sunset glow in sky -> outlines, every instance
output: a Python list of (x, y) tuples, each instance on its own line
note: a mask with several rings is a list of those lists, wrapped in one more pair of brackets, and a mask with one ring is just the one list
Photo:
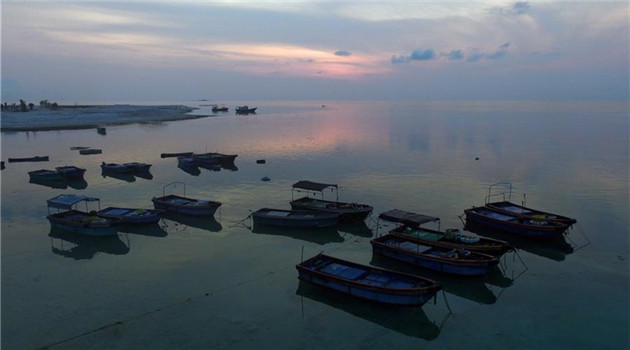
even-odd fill
[(377, 1), (294, 1), (268, 2), (236, 1), (182, 3), (163, 1), (50, 1), (46, 2), (2, 1), (2, 101), (13, 101), (17, 99), (74, 101), (89, 100), (170, 100), (206, 98), (216, 100), (274, 99), (439, 100), (628, 100), (628, 56), (629, 4), (625, 1), (542, 1), (520, 2), (494, 1)]

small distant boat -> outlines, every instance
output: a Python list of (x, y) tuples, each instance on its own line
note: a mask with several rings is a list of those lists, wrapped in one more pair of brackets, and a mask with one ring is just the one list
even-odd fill
[(134, 162), (118, 164), (119, 163), (108, 163), (102, 162), (101, 167), (104, 171), (107, 171), (121, 173), (146, 172), (150, 170), (151, 164)]
[(112, 207), (108, 207), (97, 212), (98, 216), (108, 218), (121, 219), (123, 223), (136, 224), (147, 224), (156, 223), (160, 220), (162, 216), (161, 211), (149, 209), (129, 208)]
[(412, 239), (392, 234), (387, 234), (371, 240), (372, 249), (374, 254), (378, 254), (409, 263), (418, 266), (437, 271), (452, 274), (460, 275), (477, 276), (485, 274), (493, 267), (499, 264), (498, 258), (490, 255), (463, 249), (450, 249), (424, 242), (422, 244)]
[(197, 161), (200, 164), (229, 164), (233, 163), (238, 155), (232, 154), (227, 154), (208, 152), (210, 153), (193, 154), (189, 157)]
[(529, 218), (516, 215), (508, 215), (503, 212), (494, 210), (488, 207), (474, 207), (464, 210), (467, 223), (477, 224), (494, 228), (510, 233), (533, 239), (549, 240), (553, 240), (561, 238), (563, 234), (570, 226), (560, 222), (534, 218)]
[[(351, 203), (339, 202), (338, 197), (338, 186), (335, 184), (327, 184), (308, 181), (299, 181), (293, 185), (292, 196), (296, 190), (299, 192), (302, 190), (317, 192), (321, 193), (322, 199), (319, 199), (306, 196), (290, 202), (292, 209), (297, 210), (310, 210), (340, 214), (340, 220), (344, 221), (359, 222), (364, 220), (371, 214), (373, 207), (366, 204)], [(337, 201), (323, 200), (323, 191), (328, 188), (335, 189), (337, 196)]]
[[(439, 230), (440, 218), (423, 215), (401, 210), (394, 209), (380, 214), (378, 219), (381, 219), (402, 224), (388, 232), (391, 234), (398, 235), (412, 240), (419, 243), (428, 243), (450, 249), (465, 249), (478, 252), (495, 255), (500, 255), (513, 248), (511, 244), (504, 241), (481, 237), (469, 234), (465, 231), (461, 231), (457, 229), (448, 229), (444, 232)], [(430, 222), (437, 223), (439, 229), (435, 230), (426, 228), (421, 226)]]
[(36, 162), (49, 161), (49, 156), (33, 156), (35, 157), (17, 158), (8, 158), (8, 162), (10, 163), (15, 162)]
[(79, 179), (83, 178), (84, 174), (87, 170), (85, 169), (69, 165), (71, 166), (68, 166), (56, 167), (57, 172), (61, 174), (64, 178), (71, 179)]
[(238, 106), (235, 108), (236, 114), (245, 114), (256, 113), (257, 107), (255, 108), (250, 108), (246, 105), (244, 106)]
[(5, 167), (5, 163), (4, 161), (0, 161), (0, 169), (2, 169), (2, 171)]
[(322, 228), (335, 226), (339, 220), (340, 214), (336, 213), (331, 213), (311, 211), (262, 208), (251, 214), (255, 226), (261, 225), (285, 227), (306, 228)]
[(160, 157), (163, 158), (185, 157), (189, 157), (193, 155), (193, 152), (182, 152), (178, 153), (161, 153)]
[(29, 176), (31, 180), (36, 180), (57, 181), (61, 181), (65, 179), (58, 171), (54, 170), (40, 169), (41, 170), (37, 170), (28, 172)]
[(215, 106), (212, 107), (212, 112), (228, 112), (228, 107), (223, 106), (219, 107), (215, 105)]
[(152, 199), (155, 209), (173, 213), (178, 213), (196, 216), (213, 216), (216, 211), (221, 205), (221, 203), (216, 201), (196, 199), (185, 197), (185, 184), (184, 187), (184, 196), (172, 195), (164, 195), (164, 189), (168, 186), (179, 184), (184, 184), (179, 182), (176, 182), (165, 185), (163, 189), (163, 197), (153, 197)]
[(95, 149), (90, 148), (86, 149), (81, 149), (79, 150), (79, 154), (84, 155), (101, 154), (102, 154), (102, 150), (100, 149)]
[[(91, 236), (109, 236), (117, 234), (117, 226), (123, 221), (120, 219), (99, 217), (96, 211), (87, 211), (88, 202), (99, 202), (98, 198), (84, 196), (82, 195), (63, 194), (47, 200), (49, 214), (47, 217), (52, 227), (80, 234)], [(80, 202), (85, 202), (86, 206), (86, 211), (80, 211), (75, 208)], [(50, 208), (65, 209), (66, 211), (50, 214)]]
[(296, 265), (300, 280), (351, 295), (360, 298), (385, 304), (421, 306), (433, 298), (442, 287), (440, 283), (427, 278), (359, 264), (332, 257), (324, 254), (319, 254), (309, 259)]

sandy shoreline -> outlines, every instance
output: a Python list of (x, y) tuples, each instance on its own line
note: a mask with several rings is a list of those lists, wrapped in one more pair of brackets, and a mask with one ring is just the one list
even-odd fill
[(38, 108), (28, 112), (17, 112), (3, 111), (0, 121), (0, 131), (4, 132), (15, 131), (37, 131), (83, 129), (138, 123), (154, 123), (207, 117), (209, 115), (194, 115), (189, 113), (197, 108), (181, 105), (144, 106), (132, 105), (91, 105), (87, 106), (62, 106), (55, 110), (43, 108)]

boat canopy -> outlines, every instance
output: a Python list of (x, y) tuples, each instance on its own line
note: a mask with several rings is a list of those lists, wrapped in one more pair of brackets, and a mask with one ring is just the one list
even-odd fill
[(438, 218), (424, 215), (406, 211), (395, 209), (380, 214), (378, 218), (393, 222), (400, 223), (410, 226), (419, 226), (426, 223), (431, 222), (438, 222), (441, 220)]
[(99, 201), (99, 198), (89, 197), (83, 195), (65, 194), (60, 195), (48, 200), (47, 201), (48, 206), (53, 208), (66, 209), (72, 209), (72, 206), (80, 202), (86, 202)]
[(329, 187), (339, 188), (336, 184), (327, 184), (308, 181), (299, 181), (291, 186), (295, 189), (301, 189), (314, 191), (318, 191), (320, 192)]

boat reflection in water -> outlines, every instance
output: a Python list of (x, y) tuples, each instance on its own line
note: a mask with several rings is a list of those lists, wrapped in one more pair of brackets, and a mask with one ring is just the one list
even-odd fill
[(322, 245), (329, 243), (339, 243), (344, 242), (344, 239), (339, 233), (335, 227), (321, 228), (302, 228), (280, 227), (276, 227), (260, 225), (255, 225), (252, 229), (253, 233), (259, 234), (283, 236), (314, 243)]
[(163, 215), (162, 224), (161, 228), (169, 233), (181, 232), (188, 229), (189, 227), (212, 232), (218, 232), (222, 230), (222, 225), (212, 216), (192, 216), (179, 214), (177, 213), (165, 212)]
[[(390, 259), (373, 253), (370, 264), (377, 267), (398, 271), (405, 273), (414, 274), (438, 281), (442, 283), (443, 289), (446, 293), (452, 294), (472, 301), (481, 304), (494, 304), (498, 300), (497, 296), (488, 286), (484, 281), (484, 278), (477, 276), (462, 276), (446, 274), (410, 265), (406, 263)], [(496, 273), (494, 270), (489, 274)]]
[(336, 228), (342, 233), (348, 233), (357, 236), (362, 237), (369, 238), (373, 237), (373, 231), (368, 226), (365, 221), (361, 221), (357, 222), (340, 222)]
[(35, 184), (55, 189), (66, 189), (69, 187), (74, 189), (81, 190), (87, 188), (88, 184), (86, 180), (82, 179), (76, 179), (70, 180), (66, 179), (54, 180), (50, 180), (34, 178), (29, 179), (29, 183)]
[(511, 243), (514, 247), (536, 255), (557, 261), (564, 261), (567, 255), (574, 253), (574, 248), (569, 244), (564, 236), (562, 236), (555, 240), (547, 241), (537, 241), (514, 235), (506, 234), (502, 231), (477, 224), (467, 223), (464, 229), (485, 237), (504, 240)]
[(59, 255), (77, 260), (91, 259), (98, 254), (101, 253), (116, 255), (125, 255), (130, 251), (129, 242), (123, 242), (118, 235), (99, 237), (87, 236), (66, 231), (55, 228), (51, 228), (49, 235), (51, 238), (51, 249), (53, 253)]
[(387, 305), (365, 301), (352, 296), (310, 284), (300, 280), (295, 294), (302, 297), (302, 310), (303, 318), (321, 317), (320, 306), (304, 302), (304, 297), (318, 303), (322, 303), (388, 329), (408, 336), (430, 340), (437, 339), (448, 315), (443, 319), (440, 326), (428, 318), (422, 307), (416, 307)]
[(162, 226), (158, 223), (154, 223), (150, 224), (143, 224), (139, 225), (135, 224), (122, 224), (118, 230), (119, 232), (135, 234), (144, 236), (155, 237), (166, 237), (168, 234)]

